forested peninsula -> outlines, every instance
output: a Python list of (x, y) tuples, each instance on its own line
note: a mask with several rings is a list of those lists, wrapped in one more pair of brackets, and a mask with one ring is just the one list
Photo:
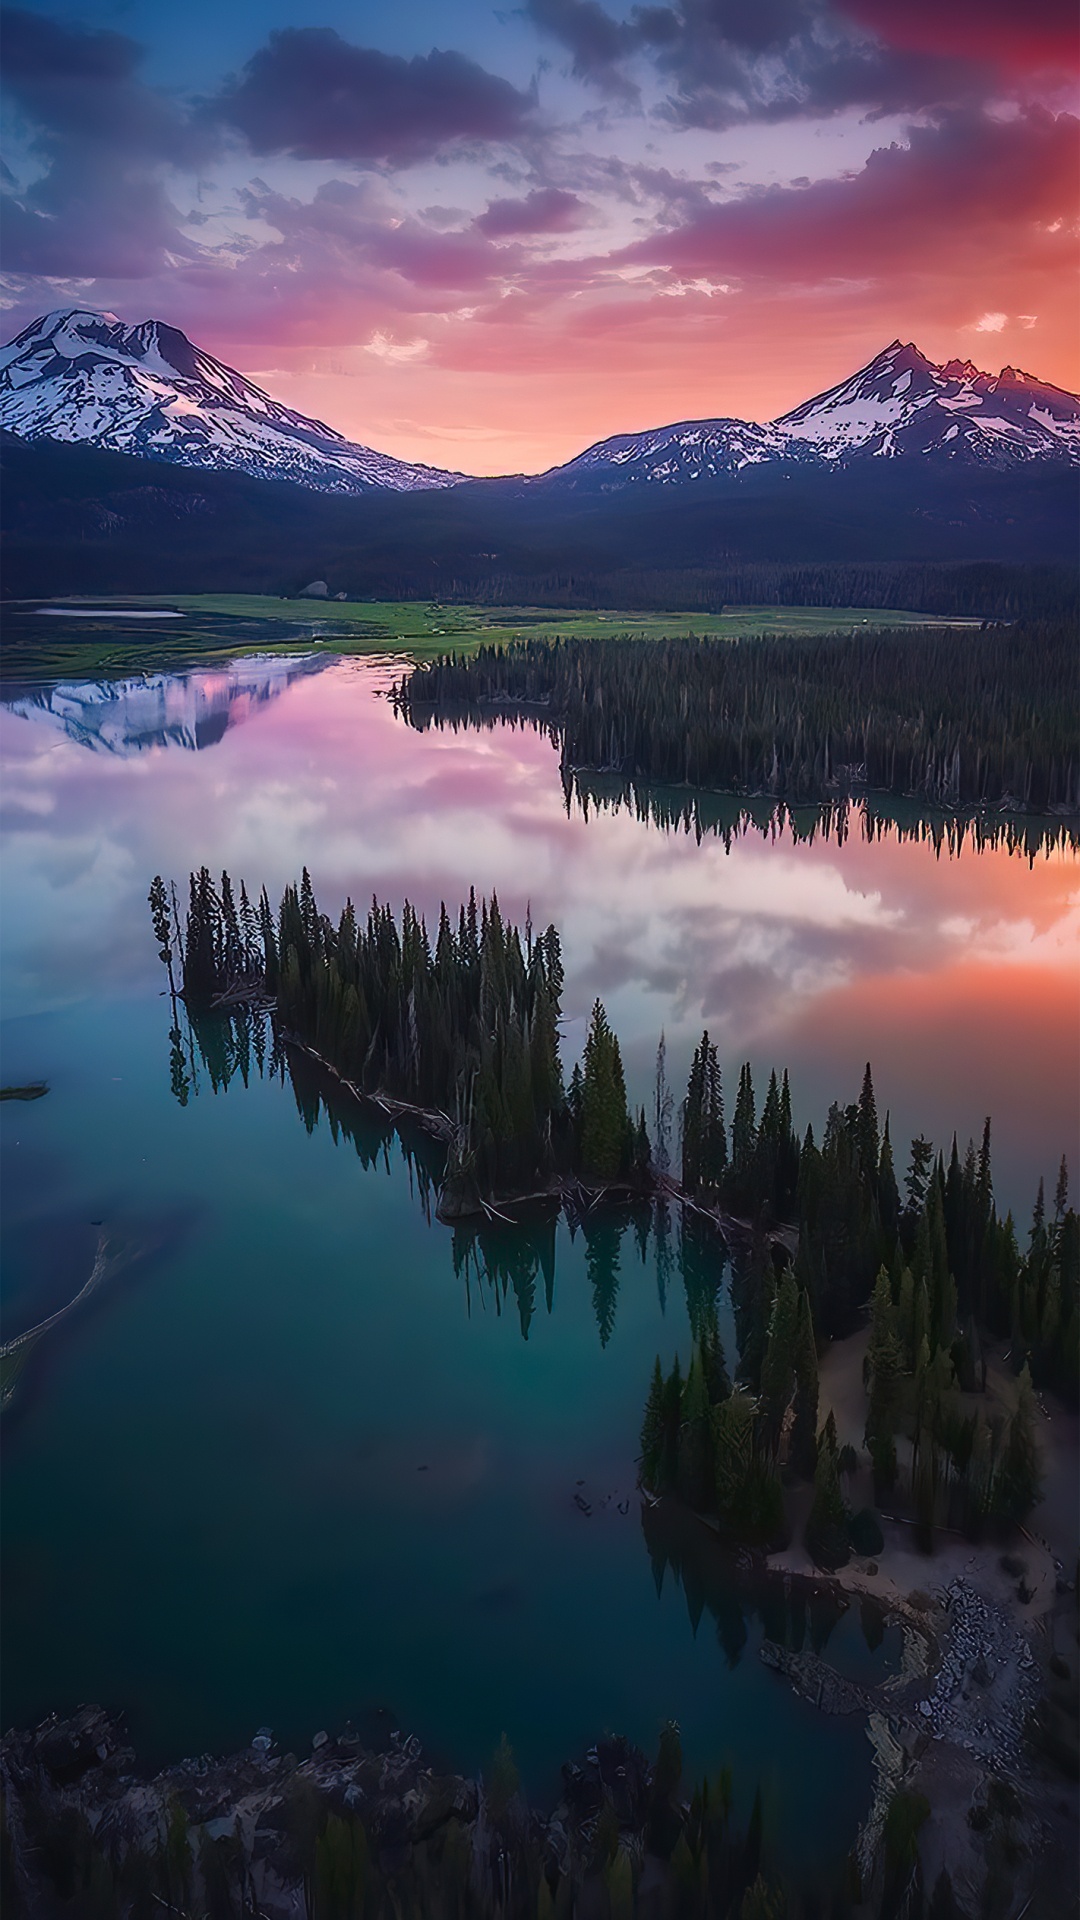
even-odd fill
[[(1019, 1520), (1039, 1498), (1031, 1403), (1032, 1381), (1053, 1386), (1075, 1403), (1080, 1391), (1080, 1229), (1063, 1160), (1050, 1213), (1040, 1187), (1026, 1251), (994, 1202), (989, 1119), (979, 1145), (944, 1156), (920, 1135), (912, 1141), (901, 1193), (887, 1117), (881, 1126), (869, 1064), (857, 1100), (830, 1109), (821, 1138), (795, 1130), (788, 1073), (772, 1073), (759, 1111), (749, 1062), (728, 1115), (717, 1049), (705, 1032), (694, 1054), (675, 1138), (662, 1038), (650, 1121), (629, 1111), (619, 1042), (597, 1000), (581, 1057), (565, 1083), (559, 1035), (563, 969), (558, 930), (508, 924), (494, 898), (440, 913), (435, 939), (407, 901), (399, 918), (375, 900), (363, 921), (348, 900), (336, 924), (319, 910), (307, 870), (277, 908), (203, 869), (191, 877), (183, 926), (176, 894), (158, 876), (149, 891), (154, 928), (173, 994), (173, 1089), (184, 1099), (186, 1069), (177, 1000), (204, 1026), (252, 1005), (270, 1013), (280, 1040), (319, 1061), (351, 1097), (423, 1126), (445, 1152), (439, 1213), (507, 1220), (505, 1208), (528, 1199), (589, 1213), (600, 1203), (678, 1209), (733, 1246), (740, 1377), (733, 1388), (717, 1330), (715, 1285), (688, 1302), (694, 1345), (687, 1372), (656, 1369), (642, 1433), (642, 1481), (655, 1493), (675, 1491), (743, 1536), (766, 1543), (783, 1528), (782, 1472), (814, 1478), (816, 1500), (808, 1538), (820, 1563), (837, 1563), (852, 1545), (834, 1436), (817, 1433), (817, 1354), (823, 1339), (848, 1335), (869, 1315), (867, 1442), (879, 1500), (903, 1486), (923, 1529), (946, 1516), (968, 1527), (992, 1514)], [(986, 1386), (984, 1342), (1006, 1341), (1020, 1389), (1009, 1425), (985, 1420), (977, 1403)]]
[(913, 797), (947, 807), (1074, 815), (1080, 813), (1080, 750), (1075, 693), (1075, 624), (1064, 617), (958, 631), (895, 630), (820, 637), (780, 636), (731, 641), (685, 637), (658, 643), (622, 639), (525, 641), (416, 667), (394, 691), (396, 708), (416, 727), (522, 718), (547, 728), (560, 748), (565, 779), (584, 769), (660, 784), (805, 803), (866, 791)]

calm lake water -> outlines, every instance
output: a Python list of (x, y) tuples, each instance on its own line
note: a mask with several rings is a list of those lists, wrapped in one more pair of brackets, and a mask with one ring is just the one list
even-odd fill
[(664, 1718), (679, 1719), (690, 1772), (732, 1762), (742, 1805), (761, 1782), (772, 1826), (803, 1864), (827, 1864), (849, 1844), (870, 1790), (871, 1754), (861, 1726), (816, 1715), (757, 1660), (763, 1632), (821, 1643), (846, 1672), (870, 1675), (898, 1657), (893, 1635), (872, 1648), (858, 1615), (778, 1618), (775, 1597), (741, 1595), (700, 1529), (662, 1538), (634, 1492), (634, 1454), (653, 1355), (688, 1355), (688, 1290), (725, 1285), (720, 1255), (609, 1220), (588, 1236), (472, 1242), (427, 1219), (422, 1178), (394, 1139), (304, 1123), (290, 1084), (256, 1074), (179, 1106), (169, 1092), (168, 1011), (145, 904), (149, 878), (205, 864), (275, 893), (307, 863), (323, 906), (406, 894), (430, 916), (477, 885), (512, 915), (560, 924), (567, 966), (564, 1064), (573, 1064), (597, 993), (621, 1036), (632, 1098), (647, 1100), (660, 1028), (677, 1088), (703, 1024), (718, 1041), (729, 1087), (742, 1059), (791, 1068), (796, 1118), (819, 1129), (830, 1100), (854, 1098), (867, 1056), (902, 1159), (912, 1132), (965, 1141), (993, 1113), (998, 1198), (1022, 1211), (1076, 1137), (1077, 860), (1062, 851), (1029, 862), (1002, 849), (947, 855), (915, 842), (748, 834), (731, 843), (648, 825), (627, 810), (567, 813), (554, 747), (530, 730), (415, 734), (381, 696), (401, 664), (316, 658), (6, 694), (0, 724), (4, 760), (3, 1081), (48, 1080), (47, 1099), (0, 1108), (6, 1175), (3, 1227), (6, 1339), (72, 1297), (89, 1275), (101, 1231), (117, 1256), (99, 1291), (35, 1348), (4, 1421), (4, 1724), (93, 1698), (127, 1710), (135, 1741), (154, 1759), (246, 1743), (263, 1723), (295, 1750), (346, 1718), (416, 1731), (449, 1764), (484, 1767), (504, 1730), (537, 1797), (554, 1793), (559, 1764), (613, 1729), (653, 1746)]

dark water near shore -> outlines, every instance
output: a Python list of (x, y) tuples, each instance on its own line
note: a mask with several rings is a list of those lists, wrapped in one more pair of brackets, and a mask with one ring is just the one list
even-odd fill
[(274, 892), (306, 862), (325, 905), (407, 894), (429, 914), (477, 884), (513, 914), (561, 924), (567, 963), (565, 1061), (572, 1062), (599, 992), (624, 1043), (632, 1097), (645, 1099), (661, 1026), (677, 1086), (703, 1023), (717, 1037), (729, 1082), (740, 1060), (790, 1066), (800, 1125), (854, 1094), (868, 1054), (898, 1142), (918, 1129), (963, 1141), (993, 1112), (999, 1194), (1022, 1209), (1076, 1133), (1074, 1056), (1077, 860), (1062, 852), (1028, 862), (993, 848), (955, 858), (894, 840), (697, 839), (618, 813), (567, 816), (552, 745), (528, 732), (417, 737), (377, 697), (387, 665), (273, 663), (27, 697), (0, 712), (4, 753), (4, 1082), (48, 1079), (46, 1100), (3, 1105), (5, 1339), (46, 1315), (84, 1283), (101, 1230), (126, 1254), (99, 1293), (34, 1350), (4, 1423), (4, 1723), (91, 1698), (126, 1708), (137, 1742), (156, 1758), (244, 1743), (265, 1722), (286, 1746), (381, 1708), (459, 1767), (484, 1766), (504, 1729), (537, 1796), (553, 1791), (559, 1763), (611, 1729), (652, 1745), (669, 1714), (680, 1720), (689, 1771), (731, 1762), (744, 1806), (760, 1779), (773, 1825), (803, 1865), (824, 1864), (848, 1845), (870, 1790), (870, 1751), (860, 1724), (818, 1716), (759, 1663), (763, 1627), (821, 1644), (845, 1671), (869, 1678), (898, 1656), (893, 1635), (872, 1652), (857, 1615), (778, 1621), (775, 1597), (746, 1594), (719, 1562), (643, 1519), (633, 1485), (637, 1432), (653, 1355), (689, 1351), (687, 1291), (725, 1279), (719, 1251), (692, 1260), (632, 1221), (550, 1241), (465, 1243), (425, 1216), (422, 1183), (395, 1141), (336, 1139), (324, 1115), (309, 1133), (289, 1086), (256, 1076), (179, 1108), (168, 1092), (168, 1018), (144, 903), (149, 877), (206, 863)]

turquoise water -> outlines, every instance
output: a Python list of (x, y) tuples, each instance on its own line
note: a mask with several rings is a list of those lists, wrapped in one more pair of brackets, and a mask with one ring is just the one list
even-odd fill
[[(621, 816), (567, 818), (551, 745), (526, 732), (442, 740), (408, 733), (378, 695), (388, 669), (353, 663), (264, 680), (245, 667), (118, 688), (68, 688), (5, 713), (4, 1081), (48, 1080), (45, 1100), (3, 1106), (5, 1338), (77, 1292), (103, 1231), (119, 1257), (97, 1293), (35, 1347), (4, 1420), (4, 1722), (10, 1726), (91, 1698), (126, 1710), (136, 1743), (153, 1759), (245, 1743), (263, 1723), (296, 1750), (346, 1718), (414, 1730), (448, 1764), (483, 1767), (505, 1730), (533, 1793), (553, 1794), (560, 1764), (612, 1729), (652, 1746), (666, 1717), (679, 1719), (690, 1772), (731, 1762), (743, 1805), (761, 1782), (774, 1829), (804, 1866), (829, 1863), (849, 1844), (870, 1790), (870, 1752), (861, 1725), (817, 1715), (760, 1665), (762, 1631), (811, 1635), (847, 1671), (869, 1677), (897, 1658), (894, 1635), (872, 1652), (857, 1613), (784, 1623), (774, 1595), (747, 1595), (700, 1530), (666, 1540), (634, 1493), (636, 1439), (653, 1356), (689, 1351), (686, 1287), (677, 1243), (617, 1221), (572, 1239), (565, 1224), (505, 1292), (484, 1254), (427, 1217), (422, 1182), (395, 1139), (336, 1137), (324, 1114), (309, 1132), (288, 1082), (254, 1076), (179, 1106), (169, 1093), (167, 1008), (144, 905), (149, 877), (207, 862), (275, 890), (307, 860), (325, 903), (406, 892), (429, 912), (476, 881), (511, 910), (561, 922), (568, 957), (566, 1059), (572, 1061), (594, 993), (601, 992), (624, 1039), (632, 1094), (644, 1098), (661, 1025), (676, 1085), (703, 1022), (721, 1037), (723, 1063), (792, 1064), (798, 1117), (819, 1123), (828, 1098), (850, 1097), (867, 1053), (903, 1127), (975, 1129), (986, 1101), (999, 1114), (999, 1187), (1056, 1166), (1073, 1095), (1061, 1048), (1061, 1005), (1069, 1005), (1075, 863), (980, 854), (945, 867), (920, 846), (700, 845)], [(910, 1008), (933, 1008), (935, 987), (949, 1014), (934, 1070)], [(725, 1269), (717, 1247), (712, 1272), (730, 1339)]]

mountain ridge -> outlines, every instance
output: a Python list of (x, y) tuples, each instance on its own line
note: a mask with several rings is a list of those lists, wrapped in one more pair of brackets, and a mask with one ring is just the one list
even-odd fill
[(279, 403), (244, 376), (196, 346), (181, 330), (154, 319), (127, 328), (116, 316), (72, 307), (41, 316), (0, 351), (0, 426), (22, 438), (87, 444), (148, 459), (246, 473), (249, 477), (286, 480), (328, 493), (362, 493), (373, 489), (406, 492), (451, 487), (468, 477), (400, 460), (351, 441), (326, 424)]
[(738, 478), (764, 466), (786, 471), (835, 471), (867, 461), (926, 459), (936, 465), (1013, 470), (1047, 465), (1080, 466), (1080, 398), (1010, 366), (993, 376), (956, 357), (937, 366), (914, 345), (896, 339), (851, 376), (764, 424), (727, 417), (696, 419), (604, 438), (570, 460), (538, 474), (484, 479), (403, 461), (347, 439), (327, 424), (288, 408), (164, 321), (147, 320), (129, 328), (113, 314), (68, 307), (40, 317), (0, 351), (0, 427), (22, 439), (92, 446), (145, 459), (290, 482), (315, 491), (348, 495), (442, 491), (481, 484), (545, 490), (622, 490), (640, 483), (667, 487), (709, 478)]
[(895, 340), (850, 377), (763, 425), (731, 418), (682, 422), (636, 434), (612, 436), (538, 479), (548, 483), (592, 479), (620, 485), (641, 481), (663, 484), (738, 473), (768, 464), (838, 468), (866, 459), (924, 458), (1005, 469), (1036, 462), (1080, 464), (1080, 398), (1007, 366), (995, 377), (957, 359), (936, 366), (913, 344)]

